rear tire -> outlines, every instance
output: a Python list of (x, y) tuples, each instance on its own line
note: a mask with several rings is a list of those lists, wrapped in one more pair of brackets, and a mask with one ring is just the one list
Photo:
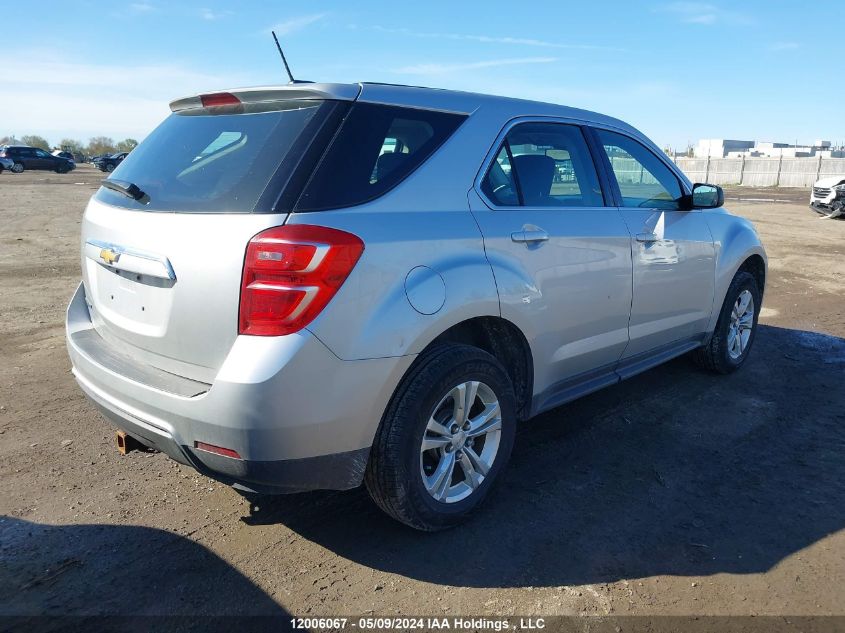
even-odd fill
[[(755, 279), (750, 273), (741, 271), (736, 274), (729, 287), (712, 337), (709, 343), (693, 352), (692, 357), (696, 364), (714, 373), (725, 374), (731, 373), (743, 365), (749, 354), (755, 337), (761, 303), (761, 295)], [(751, 305), (743, 304), (750, 294)]]
[(401, 382), (385, 413), (374, 441), (365, 477), (365, 483), (371, 497), (380, 508), (397, 520), (413, 528), (425, 531), (435, 531), (455, 526), (466, 520), (484, 500), (510, 457), (516, 427), (516, 400), (513, 388), (505, 370), (496, 358), (478, 348), (456, 344), (436, 348), (427, 353)]

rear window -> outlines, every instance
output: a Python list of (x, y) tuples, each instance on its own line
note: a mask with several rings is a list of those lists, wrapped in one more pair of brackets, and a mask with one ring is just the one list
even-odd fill
[(459, 114), (366, 103), (355, 103), (307, 184), (295, 207), (295, 211), (313, 211), (351, 206), (364, 203), (384, 194), (405, 179), (448, 139), (466, 117)]
[(113, 206), (151, 211), (215, 213), (260, 212), (272, 211), (284, 186), (302, 156), (327, 122), (330, 126), (334, 111), (347, 107), (334, 101), (287, 101), (267, 112), (267, 106), (244, 106), (246, 112), (235, 114), (209, 114), (204, 110), (178, 112), (171, 115), (119, 164), (108, 178), (133, 183), (146, 195), (139, 201), (101, 186), (95, 196), (97, 200)]

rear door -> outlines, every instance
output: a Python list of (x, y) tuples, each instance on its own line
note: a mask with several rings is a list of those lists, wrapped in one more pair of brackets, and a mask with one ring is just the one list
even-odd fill
[(631, 360), (642, 354), (658, 352), (662, 349), (670, 352), (676, 347), (693, 346), (707, 329), (713, 305), (715, 272), (715, 251), (709, 227), (702, 212), (698, 210), (683, 210), (684, 186), (669, 166), (657, 154), (633, 137), (610, 130), (595, 129), (596, 137), (611, 176), (622, 214), (632, 236), (631, 245), (633, 264), (633, 295), (630, 324), (630, 342), (622, 358)]
[(172, 114), (108, 176), (116, 189), (101, 187), (87, 207), (82, 226), (82, 264), (86, 297), (96, 330), (121, 351), (167, 371), (210, 383), (237, 336), (240, 287), (245, 250), (250, 237), (267, 228), (283, 224), (287, 216), (280, 198), (288, 182), (294, 178), (305, 155), (316, 151), (314, 141), (333, 132), (345, 106), (336, 101), (294, 100), (277, 103), (194, 109)]
[(573, 388), (591, 384), (596, 388), (616, 380), (612, 370), (628, 342), (628, 321), (631, 302), (631, 263), (630, 236), (619, 209), (605, 203), (599, 177), (580, 127), (550, 120), (517, 122), (503, 135), (471, 205), (483, 234), (486, 252), (493, 268), (500, 297), (502, 316), (516, 324), (527, 336), (534, 355), (535, 393), (540, 394), (539, 408), (550, 406)]
[(18, 156), (17, 160), (22, 163), (25, 169), (40, 169), (40, 162), (37, 157), (36, 152), (34, 148), (25, 147), (18, 150)]

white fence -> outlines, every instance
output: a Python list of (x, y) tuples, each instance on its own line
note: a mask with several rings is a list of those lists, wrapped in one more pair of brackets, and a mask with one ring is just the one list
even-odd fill
[(674, 161), (693, 182), (707, 182), (712, 184), (729, 185), (799, 187), (810, 187), (818, 179), (827, 176), (845, 175), (845, 158), (806, 157), (802, 158), (688, 158), (678, 157)]

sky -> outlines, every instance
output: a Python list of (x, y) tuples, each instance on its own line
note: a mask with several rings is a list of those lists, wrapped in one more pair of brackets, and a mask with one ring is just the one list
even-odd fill
[(503, 2), (381, 2), (250, 1), (234, 2), (158, 0), (107, 3), (76, 1), (6, 3), (0, 11), (1, 32), (14, 41), (13, 54), (0, 64), (0, 135), (40, 134), (54, 144), (66, 137), (84, 140), (96, 135), (142, 139), (168, 114), (168, 102), (179, 97), (231, 87), (283, 83), (287, 80), (269, 32), (275, 28), (297, 79), (337, 82), (376, 81), (466, 90), (547, 101), (589, 109), (621, 118), (640, 129), (660, 145), (681, 149), (703, 137), (808, 143), (816, 139), (845, 142), (845, 87), (842, 42), (830, 37), (845, 25), (845, 1), (736, 0), (719, 2), (626, 0)]

